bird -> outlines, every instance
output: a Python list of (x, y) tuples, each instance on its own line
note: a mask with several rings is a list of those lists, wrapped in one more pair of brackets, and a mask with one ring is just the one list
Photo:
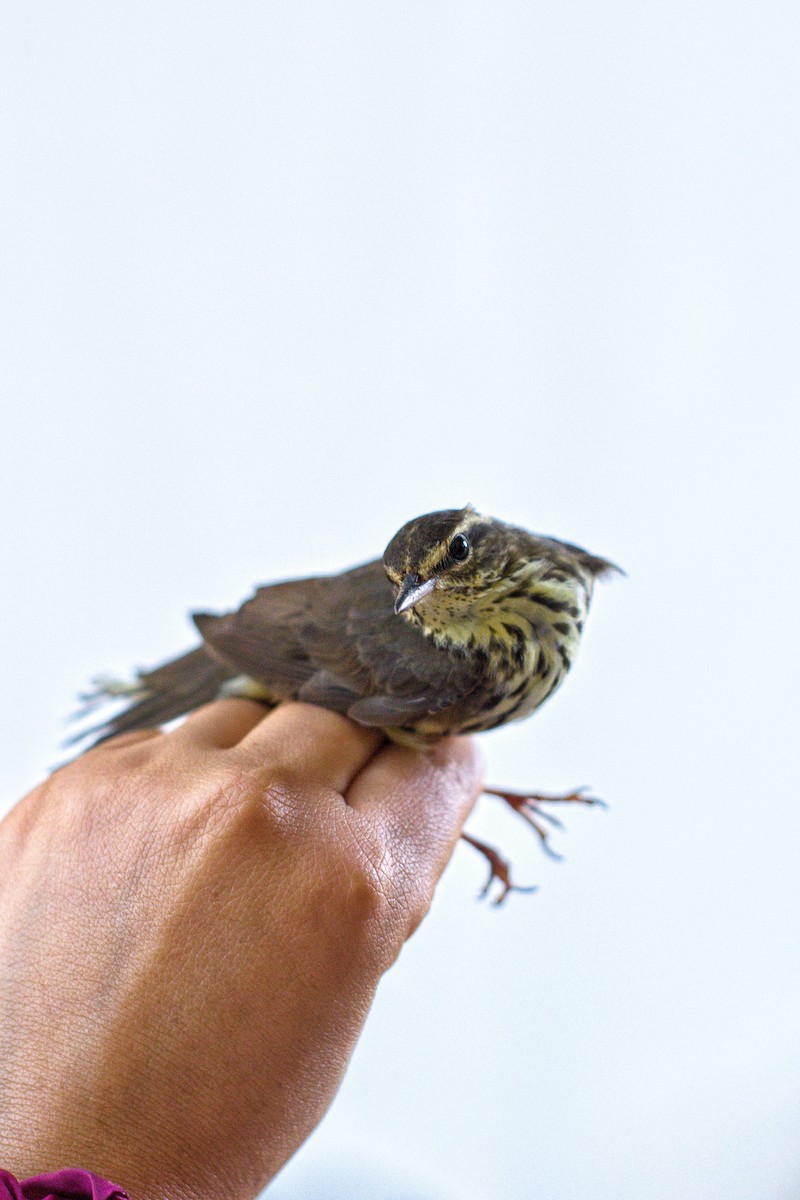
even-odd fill
[[(105, 700), (124, 700), (125, 708), (72, 740), (93, 736), (92, 746), (125, 732), (158, 727), (224, 695), (244, 696), (271, 706), (290, 699), (321, 705), (365, 726), (380, 729), (390, 741), (425, 751), (445, 736), (482, 732), (530, 715), (557, 691), (574, 662), (596, 580), (621, 571), (613, 562), (575, 545), (484, 515), (469, 506), (424, 514), (405, 523), (390, 540), (382, 557), (341, 573), (263, 585), (235, 611), (219, 614), (195, 611), (191, 617), (202, 641), (191, 650), (150, 670), (138, 670), (131, 681), (97, 676), (78, 716), (84, 716)], [(580, 788), (560, 796), (487, 788), (483, 790), (504, 800), (534, 828), (546, 850), (552, 853), (543, 821), (561, 825), (542, 805), (556, 801), (603, 803)], [(465, 833), (462, 837), (488, 859), (490, 874), (482, 896), (497, 879), (502, 889), (494, 902), (501, 903), (511, 891), (536, 890), (513, 883), (508, 862), (492, 847)]]

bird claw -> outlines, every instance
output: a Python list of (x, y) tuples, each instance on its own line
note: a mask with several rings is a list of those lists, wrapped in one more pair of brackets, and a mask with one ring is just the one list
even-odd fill
[(570, 792), (561, 794), (519, 792), (487, 787), (483, 789), (486, 794), (496, 796), (503, 800), (527, 822), (537, 833), (544, 851), (553, 859), (561, 861), (563, 857), (551, 848), (547, 831), (539, 822), (544, 821), (556, 828), (563, 829), (563, 822), (540, 806), (553, 803), (581, 803), (593, 806), (607, 808), (607, 804), (600, 798), (588, 794), (588, 788), (580, 787)]
[(512, 880), (510, 874), (511, 864), (506, 860), (492, 847), (466, 833), (462, 833), (461, 837), (481, 853), (487, 860), (489, 864), (489, 876), (485, 885), (479, 894), (478, 899), (485, 899), (495, 878), (500, 881), (503, 890), (492, 901), (493, 906), (500, 906), (512, 891), (524, 893), (532, 893), (538, 890), (536, 886), (523, 886), (515, 884)]
[(600, 798), (588, 794), (589, 790), (588, 786), (582, 786), (565, 793), (541, 793), (523, 792), (487, 787), (482, 790), (487, 794), (494, 795), (505, 800), (513, 806), (519, 801), (526, 801), (535, 806), (544, 803), (580, 803), (607, 808), (607, 803)]

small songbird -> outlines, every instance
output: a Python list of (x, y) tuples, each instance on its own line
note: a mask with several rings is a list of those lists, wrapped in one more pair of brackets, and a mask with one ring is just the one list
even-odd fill
[[(120, 733), (159, 726), (221, 695), (247, 696), (270, 705), (289, 698), (317, 704), (384, 732), (394, 742), (425, 749), (442, 736), (487, 730), (530, 714), (557, 690), (575, 658), (596, 579), (618, 570), (611, 562), (572, 545), (481, 515), (470, 506), (425, 514), (405, 524), (390, 541), (382, 558), (337, 575), (304, 579), (260, 587), (238, 610), (224, 615), (192, 614), (203, 643), (182, 656), (137, 675), (130, 684), (103, 678), (85, 699), (89, 708), (105, 699), (125, 697), (128, 707), (87, 733), (99, 734), (94, 744)], [(581, 791), (557, 796), (488, 790), (504, 799), (533, 825), (547, 849), (546, 833), (536, 817), (552, 820), (540, 806), (550, 800), (596, 801)], [(464, 834), (490, 861), (490, 882), (497, 877), (504, 888), (498, 902), (513, 888), (507, 863), (493, 849)]]

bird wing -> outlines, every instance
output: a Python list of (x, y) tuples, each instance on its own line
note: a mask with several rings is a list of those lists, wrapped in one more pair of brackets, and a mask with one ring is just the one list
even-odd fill
[(327, 578), (311, 578), (261, 587), (237, 611), (222, 615), (195, 613), (193, 619), (208, 648), (236, 672), (250, 676), (275, 692), (277, 697), (293, 698), (320, 668), (321, 664), (315, 661), (306, 644), (304, 632), (326, 608)]
[(294, 698), (312, 702), (348, 715), (364, 724), (384, 726), (410, 723), (459, 703), (477, 682), (468, 661), (437, 648), (421, 631), (393, 613), (394, 593), (379, 559), (341, 575), (300, 580), (260, 588), (237, 612), (219, 617), (196, 613), (194, 620), (210, 650), (235, 670), (259, 681), (277, 698)]

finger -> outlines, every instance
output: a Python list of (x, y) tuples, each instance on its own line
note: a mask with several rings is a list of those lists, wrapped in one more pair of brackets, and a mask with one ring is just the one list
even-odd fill
[(464, 824), (480, 792), (482, 776), (482, 758), (472, 738), (452, 737), (441, 742), (433, 750), (424, 753), (397, 746), (387, 747), (372, 760), (355, 780), (346, 797), (348, 804), (379, 823), (396, 858), (415, 874), (426, 876), (432, 888), (446, 866)]
[(228, 749), (235, 746), (265, 719), (268, 711), (263, 704), (249, 699), (229, 697), (214, 701), (198, 709), (189, 715), (182, 725), (171, 734), (172, 738), (204, 748)]
[(384, 740), (381, 731), (362, 727), (344, 717), (315, 705), (288, 701), (278, 706), (241, 741), (241, 749), (262, 756), (272, 764), (300, 773), (305, 781), (318, 783), (344, 794), (353, 780), (369, 761)]
[(132, 731), (114, 736), (104, 741), (92, 749), (96, 751), (109, 751), (123, 748), (162, 736), (162, 731), (158, 728)]

